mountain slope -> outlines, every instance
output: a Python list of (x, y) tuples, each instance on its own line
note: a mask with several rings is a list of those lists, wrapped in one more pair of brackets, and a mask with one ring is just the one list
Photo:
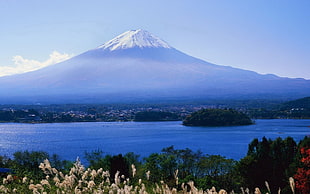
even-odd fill
[(180, 99), (232, 98), (288, 97), (301, 97), (310, 95), (310, 80), (282, 78), (272, 75), (263, 75), (253, 72), (225, 66), (215, 65), (187, 55), (177, 50), (149, 32), (143, 30), (127, 31), (102, 45), (63, 62), (35, 71), (17, 75), (0, 77), (0, 101), (5, 103), (4, 99), (29, 99), (33, 102), (79, 102), (83, 101), (90, 102), (104, 102), (133, 100)]
[(297, 99), (292, 101), (286, 102), (280, 105), (280, 109), (288, 109), (286, 110), (293, 109), (305, 109), (310, 110), (310, 97), (303, 97), (305, 98)]

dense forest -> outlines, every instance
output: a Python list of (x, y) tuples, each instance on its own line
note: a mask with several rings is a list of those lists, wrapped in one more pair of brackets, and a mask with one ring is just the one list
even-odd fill
[(253, 124), (252, 120), (245, 114), (232, 109), (202, 109), (187, 116), (183, 122), (183, 125), (190, 126), (229, 126), (248, 125)]
[(181, 120), (180, 116), (177, 114), (169, 112), (155, 111), (142, 111), (135, 114), (134, 121), (172, 121)]
[(21, 122), (36, 121), (40, 121), (41, 119), (39, 116), (39, 112), (33, 109), (28, 109), (30, 110), (20, 110), (0, 111), (0, 122)]
[[(163, 149), (161, 153), (154, 153), (146, 157), (141, 160), (139, 156), (133, 153), (113, 155), (107, 155), (101, 150), (86, 152), (84, 158), (87, 162), (87, 168), (83, 167), (79, 161), (75, 163), (71, 161), (63, 161), (56, 155), (51, 155), (42, 151), (21, 151), (14, 153), (13, 158), (9, 158), (5, 156), (0, 156), (0, 170), (8, 169), (13, 173), (14, 177), (11, 176), (9, 171), (2, 173), (2, 179), (0, 189), (7, 189), (8, 192), (17, 188), (21, 193), (29, 193), (31, 189), (40, 189), (39, 185), (48, 192), (54, 193), (58, 190), (66, 191), (81, 190), (85, 187), (86, 189), (97, 189), (115, 183), (118, 188), (127, 186), (130, 177), (130, 185), (141, 188), (142, 182), (145, 190), (149, 192), (155, 192), (150, 188), (157, 188), (157, 185), (161, 185), (160, 181), (163, 181), (168, 189), (184, 190), (184, 183), (188, 189), (196, 188), (206, 190), (212, 187), (220, 188), (230, 191), (234, 190), (237, 193), (243, 193), (246, 188), (253, 192), (258, 186), (262, 192), (277, 193), (280, 187), (282, 193), (292, 193), (288, 180), (291, 176), (295, 181), (297, 193), (301, 193), (305, 194), (309, 193), (310, 185), (310, 138), (306, 137), (297, 144), (291, 137), (284, 139), (278, 138), (274, 140), (268, 139), (264, 137), (260, 140), (255, 138), (249, 145), (247, 155), (239, 161), (232, 160), (218, 155), (207, 155), (198, 150), (194, 151), (189, 149), (176, 149), (172, 146)], [(71, 186), (64, 187), (69, 182)], [(88, 190), (84, 193), (93, 193)], [(88, 188), (90, 183), (92, 183), (92, 187)], [(96, 176), (100, 172), (102, 176)]]

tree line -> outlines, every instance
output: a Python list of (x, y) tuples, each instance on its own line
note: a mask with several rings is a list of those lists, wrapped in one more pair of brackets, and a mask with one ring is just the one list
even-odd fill
[[(89, 168), (97, 170), (101, 168), (110, 172), (112, 177), (118, 170), (125, 181), (127, 177), (131, 177), (131, 181), (138, 182), (139, 177), (145, 178), (147, 175), (150, 184), (155, 184), (163, 181), (172, 187), (181, 187), (181, 183), (187, 183), (190, 181), (194, 181), (197, 187), (205, 190), (213, 186), (230, 190), (240, 191), (240, 187), (249, 188), (253, 190), (258, 187), (267, 192), (276, 193), (280, 187), (283, 193), (289, 193), (290, 188), (288, 182), (289, 177), (295, 177), (297, 191), (301, 193), (309, 193), (310, 184), (310, 177), (308, 176), (310, 172), (310, 138), (306, 137), (297, 144), (290, 136), (284, 139), (280, 138), (273, 140), (264, 137), (260, 140), (255, 138), (249, 145), (247, 155), (239, 161), (228, 159), (219, 155), (210, 155), (204, 154), (200, 151), (194, 151), (190, 149), (176, 149), (172, 146), (165, 148), (159, 153), (154, 153), (142, 159), (136, 154), (131, 152), (126, 154), (110, 155), (105, 154), (100, 150), (85, 152), (84, 157), (87, 162)], [(58, 155), (51, 155), (42, 151), (18, 151), (13, 154), (13, 158), (9, 158), (4, 156), (0, 156), (0, 168), (8, 168), (12, 170), (16, 178), (26, 176), (34, 180), (40, 180), (46, 176), (38, 167), (43, 160), (49, 159), (51, 165), (61, 171), (66, 172), (73, 166), (73, 162), (60, 159)], [(131, 165), (134, 165), (136, 170), (136, 178), (132, 178), (133, 169)], [(269, 184), (269, 188), (265, 188), (266, 180)]]
[(195, 112), (187, 116), (183, 121), (183, 125), (190, 126), (232, 126), (245, 125), (249, 125), (253, 124), (252, 120), (245, 114), (241, 112), (237, 111), (233, 109), (202, 109), (200, 110)]

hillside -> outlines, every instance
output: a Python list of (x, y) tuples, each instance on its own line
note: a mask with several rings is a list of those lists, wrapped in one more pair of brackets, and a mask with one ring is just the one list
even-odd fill
[(310, 117), (310, 97), (306, 97), (304, 98), (297, 99), (290, 101), (289, 101), (275, 105), (275, 104), (271, 106), (267, 107), (263, 107), (253, 108), (248, 109), (247, 112), (251, 117), (251, 118), (260, 119), (284, 119), (282, 118), (289, 119), (309, 119)]
[(307, 97), (303, 98), (287, 102), (280, 105), (280, 108), (283, 109), (292, 109), (296, 108), (301, 109), (306, 109), (310, 110), (310, 97)]

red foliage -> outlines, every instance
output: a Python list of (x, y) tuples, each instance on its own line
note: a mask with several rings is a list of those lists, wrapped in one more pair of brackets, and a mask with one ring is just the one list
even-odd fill
[(301, 161), (303, 164), (303, 166), (302, 167), (297, 169), (297, 173), (295, 174), (294, 178), (296, 181), (296, 190), (303, 194), (309, 194), (310, 192), (310, 148), (301, 148), (300, 153), (302, 154), (302, 158)]

